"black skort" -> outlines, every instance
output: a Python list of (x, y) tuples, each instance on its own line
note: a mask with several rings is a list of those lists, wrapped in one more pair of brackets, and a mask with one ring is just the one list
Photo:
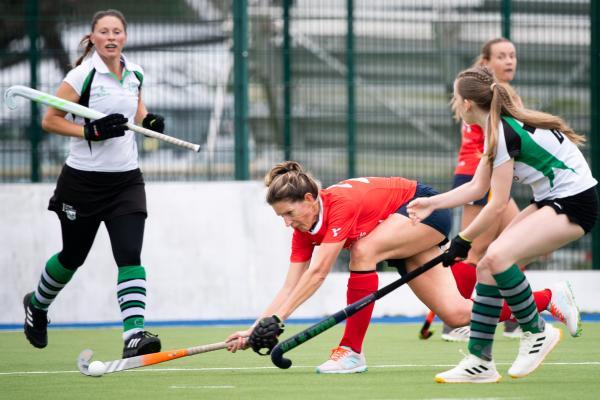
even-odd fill
[(531, 199), (531, 203), (536, 205), (539, 208), (546, 206), (552, 207), (557, 214), (565, 214), (568, 218), (570, 222), (580, 225), (584, 229), (585, 233), (589, 233), (595, 224), (598, 216), (598, 196), (596, 186), (575, 195), (563, 198), (550, 199), (537, 201)]
[(56, 189), (49, 203), (48, 209), (57, 213), (63, 213), (70, 219), (93, 217), (102, 220), (108, 220), (118, 216), (140, 212), (147, 216), (145, 185), (142, 173), (139, 169), (122, 172), (102, 172), (77, 170), (65, 164), (57, 181)]

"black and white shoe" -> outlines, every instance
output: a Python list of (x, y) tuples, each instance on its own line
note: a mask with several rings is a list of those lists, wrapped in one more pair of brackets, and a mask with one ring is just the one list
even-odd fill
[(128, 358), (146, 354), (155, 353), (161, 351), (161, 343), (158, 336), (146, 331), (142, 331), (134, 334), (126, 340), (123, 350), (123, 358)]
[(35, 307), (30, 303), (34, 293), (30, 292), (24, 296), (23, 303), (25, 311), (24, 333), (29, 342), (36, 348), (45, 348), (48, 342), (47, 331), (47, 327), (49, 322), (47, 316), (47, 311), (41, 310)]
[(449, 342), (468, 342), (470, 335), (470, 325), (465, 326), (456, 328), (452, 328), (445, 324), (444, 323), (442, 334), (441, 336), (442, 340)]
[(468, 354), (456, 367), (447, 371), (440, 373), (435, 376), (435, 381), (439, 383), (494, 383), (500, 381), (501, 376), (497, 371), (495, 364), (493, 361), (484, 360), (472, 354)]
[(546, 357), (556, 346), (560, 340), (562, 335), (562, 331), (546, 323), (545, 331), (538, 333), (524, 332), (520, 340), (519, 352), (517, 358), (509, 369), (508, 374), (513, 378), (518, 378), (525, 377), (539, 367), (542, 362)]

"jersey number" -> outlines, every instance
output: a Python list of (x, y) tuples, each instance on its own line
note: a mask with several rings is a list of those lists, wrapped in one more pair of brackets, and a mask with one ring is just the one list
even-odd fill
[[(339, 184), (335, 184), (330, 186), (330, 188), (336, 187), (343, 188), (352, 188), (352, 185), (349, 183), (341, 183)], [(361, 182), (366, 184), (370, 183), (368, 179), (366, 178), (353, 178), (346, 180), (346, 182), (350, 181), (354, 181)]]
[(551, 129), (552, 134), (554, 135), (559, 142), (561, 144), (562, 144), (564, 140), (564, 136), (563, 135), (560, 131), (553, 129)]

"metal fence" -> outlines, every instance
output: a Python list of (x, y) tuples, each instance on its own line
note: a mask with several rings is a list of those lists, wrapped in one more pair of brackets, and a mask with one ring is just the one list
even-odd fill
[[(123, 0), (114, 3), (129, 19), (126, 55), (145, 69), (143, 99), (150, 110), (166, 116), (167, 133), (203, 145), (199, 154), (139, 136), (140, 164), (147, 181), (260, 179), (273, 163), (292, 158), (304, 163), (326, 185), (350, 176), (399, 175), (423, 181), (443, 191), (450, 187), (461, 135), (448, 107), (453, 79), (459, 71), (471, 65), (484, 41), (497, 36), (509, 36), (518, 50), (518, 68), (514, 84), (527, 106), (561, 115), (579, 132), (590, 136), (595, 115), (591, 103), (596, 78), (592, 73), (599, 52), (590, 46), (599, 5), (577, 0), (420, 0), (148, 0), (140, 8), (138, 2)], [(22, 2), (5, 1), (1, 5), (0, 49), (0, 90), (19, 83), (53, 94), (78, 52), (77, 43), (88, 30), (93, 11), (108, 8), (105, 1), (29, 0)], [(55, 181), (66, 156), (67, 138), (40, 132), (39, 121), (44, 110), (25, 102), (16, 110), (0, 109), (0, 182)], [(592, 239), (587, 237), (540, 264), (543, 268), (591, 268)], [(522, 206), (527, 202), (529, 192), (516, 188), (514, 195)], [(588, 156), (599, 151), (588, 145), (583, 152)]]

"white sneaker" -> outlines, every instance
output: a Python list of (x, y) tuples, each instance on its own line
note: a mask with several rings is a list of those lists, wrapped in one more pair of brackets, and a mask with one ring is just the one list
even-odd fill
[(468, 354), (456, 367), (447, 371), (440, 373), (435, 376), (435, 381), (439, 383), (493, 383), (501, 381), (501, 375), (499, 374), (493, 361), (486, 361), (472, 354)]
[(367, 371), (366, 359), (362, 353), (357, 353), (348, 347), (344, 346), (340, 346), (331, 350), (330, 359), (316, 368), (316, 373), (331, 374), (338, 374), (359, 373)]
[(520, 378), (526, 376), (538, 368), (547, 355), (551, 352), (561, 339), (562, 331), (550, 325), (546, 325), (544, 331), (539, 333), (524, 332), (520, 341), (519, 352), (517, 358), (509, 369), (508, 374), (513, 378)]
[(547, 309), (555, 319), (565, 324), (573, 337), (577, 337), (581, 336), (582, 330), (581, 319), (579, 310), (575, 302), (575, 298), (571, 286), (568, 282), (560, 282), (551, 288), (552, 294), (551, 300)]
[[(468, 342), (470, 334), (470, 326), (469, 325), (453, 329), (448, 332), (442, 333), (441, 337), (444, 341), (451, 342)], [(444, 326), (444, 330), (446, 330), (446, 326)]]

